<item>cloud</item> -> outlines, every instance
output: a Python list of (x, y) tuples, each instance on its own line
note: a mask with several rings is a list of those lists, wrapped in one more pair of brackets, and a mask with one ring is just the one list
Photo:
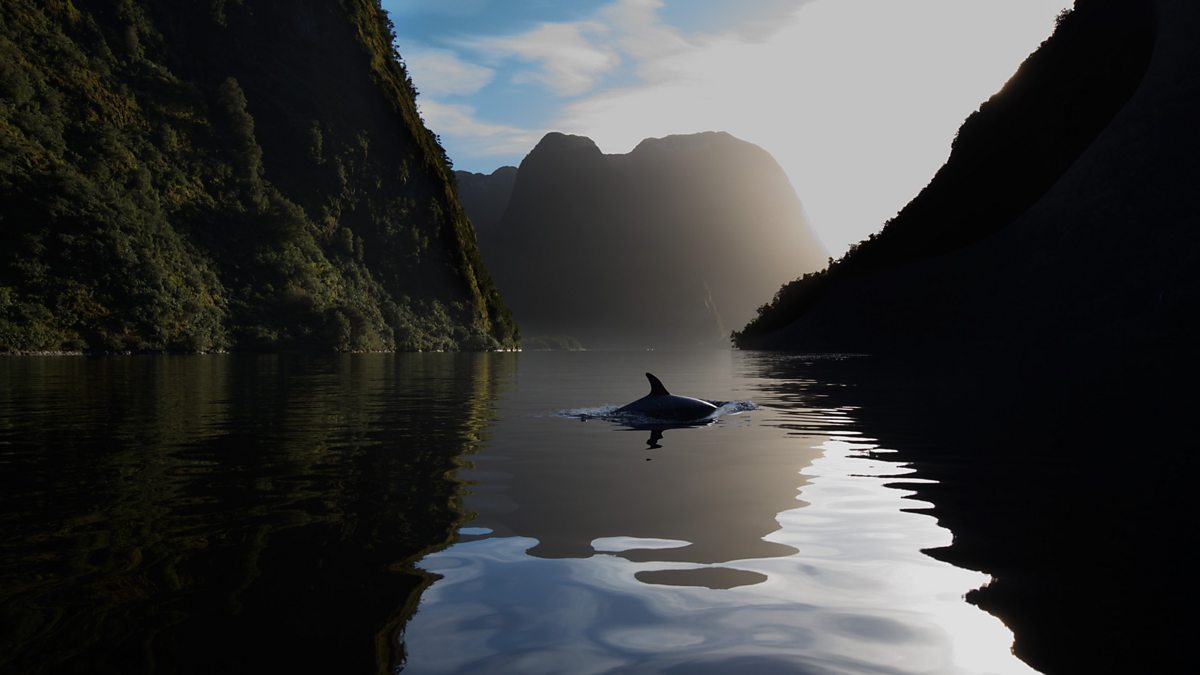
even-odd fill
[(597, 19), (609, 27), (608, 33), (613, 36), (613, 42), (625, 54), (640, 64), (644, 62), (686, 50), (690, 46), (678, 30), (663, 23), (659, 15), (665, 5), (662, 0), (621, 0), (598, 11)]
[[(541, 23), (535, 29), (511, 35), (448, 38), (440, 42), (454, 49), (419, 46), (403, 50), (410, 73), (422, 94), (418, 102), (427, 126), (436, 131), (458, 164), (477, 168), (489, 159), (524, 155), (534, 147), (545, 131), (485, 121), (495, 93), (488, 85), (502, 79), (515, 84), (539, 83), (559, 97), (576, 97), (590, 94), (627, 59), (628, 63), (651, 62), (686, 49), (688, 45), (678, 32), (662, 24), (656, 15), (662, 5), (661, 0), (619, 0), (576, 22)], [(644, 81), (657, 74), (648, 71), (637, 73)], [(484, 65), (468, 61), (465, 56), (473, 56)], [(528, 110), (530, 101), (525, 100), (520, 106)], [(471, 101), (470, 105), (458, 102), (461, 97)]]
[(469, 157), (488, 157), (507, 156), (519, 153), (523, 154), (533, 147), (542, 135), (539, 131), (481, 121), (472, 106), (460, 104), (444, 104), (423, 96), (419, 103), (420, 109), (427, 126), (442, 135), (471, 149)]
[(451, 50), (428, 48), (414, 48), (405, 50), (404, 59), (410, 73), (414, 77), (420, 91), (427, 95), (437, 97), (449, 95), (469, 95), (477, 92), (493, 80), (495, 73), (492, 69), (464, 61)]
[(534, 82), (542, 83), (558, 96), (573, 96), (587, 92), (604, 76), (616, 69), (621, 61), (616, 50), (608, 44), (609, 30), (606, 24), (595, 20), (569, 23), (543, 23), (531, 31), (517, 35), (456, 40), (454, 46), (477, 53), (492, 62), (515, 59), (533, 64), (533, 68), (520, 69), (511, 80), (519, 84)]

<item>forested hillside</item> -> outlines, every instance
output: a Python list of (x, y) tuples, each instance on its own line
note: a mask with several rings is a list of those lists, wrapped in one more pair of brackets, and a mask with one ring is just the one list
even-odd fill
[(414, 88), (394, 48), (390, 22), (375, 0), (215, 0), (172, 4), (141, 0), (6, 0), (0, 6), (0, 351), (126, 351), (478, 349), (514, 346), (516, 328), (481, 262), (471, 227), (455, 197), (449, 161), (416, 112)]

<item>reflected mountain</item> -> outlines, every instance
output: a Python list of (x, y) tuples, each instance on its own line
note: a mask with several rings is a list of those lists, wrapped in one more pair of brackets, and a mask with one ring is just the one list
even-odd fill
[[(790, 556), (795, 548), (769, 540), (769, 535), (779, 529), (776, 514), (798, 506), (797, 490), (805, 481), (799, 473), (809, 457), (792, 445), (759, 433), (734, 414), (696, 424), (621, 422), (616, 426), (600, 418), (574, 424), (556, 415), (532, 419), (525, 415), (500, 414), (488, 452), (474, 457), (471, 469), (459, 475), (469, 484), (463, 507), (476, 514), (473, 524), (492, 529), (497, 537), (525, 536), (537, 541), (527, 554), (543, 558), (587, 558), (594, 555), (593, 540), (609, 537), (682, 540), (684, 545), (668, 549), (629, 549), (614, 553), (629, 560), (714, 564), (750, 558)], [(521, 409), (549, 409), (572, 398), (559, 372), (531, 368), (525, 383), (506, 404)], [(697, 382), (712, 382), (722, 375), (695, 370), (670, 376), (680, 390), (705, 391)], [(619, 388), (586, 391), (587, 401), (630, 399), (627, 381)], [(529, 438), (557, 438), (554, 452), (532, 451), (548, 443)]]
[[(885, 358), (808, 359), (786, 354), (746, 353), (761, 377), (778, 382), (820, 381), (826, 406), (850, 406), (854, 427), (891, 449), (929, 481), (904, 484), (930, 503), (937, 521), (954, 532), (954, 540), (927, 551), (930, 555), (963, 568), (984, 570), (996, 579), (967, 598), (1003, 620), (1015, 633), (1014, 653), (1043, 672), (1185, 672), (1191, 661), (1186, 617), (1196, 601), (1192, 572), (1200, 560), (1187, 540), (1196, 510), (1191, 498), (1197, 467), (1191, 418), (1192, 398), (1162, 384), (1165, 373), (1152, 369), (1131, 371), (1106, 380), (1072, 362), (1030, 357), (1020, 365), (1003, 360), (966, 367), (956, 361), (920, 364)], [(1178, 377), (1195, 372), (1178, 362)]]
[[(726, 667), (759, 665), (768, 672), (981, 674), (1032, 672), (1011, 655), (1012, 634), (996, 618), (964, 602), (963, 595), (988, 583), (987, 575), (933, 559), (921, 551), (947, 546), (957, 534), (942, 528), (910, 488), (929, 480), (906, 464), (885, 459), (893, 450), (866, 438), (859, 406), (885, 417), (888, 409), (840, 388), (847, 379), (820, 380), (813, 370), (782, 368), (783, 379), (772, 377), (773, 366), (743, 352), (700, 350), (687, 354), (608, 352), (523, 354), (513, 393), (498, 401), (492, 437), (461, 477), (466, 483), (463, 507), (474, 513), (469, 536), (420, 560), (419, 567), (441, 577), (426, 593), (406, 632), (411, 648), (405, 674), (485, 672), (723, 672)], [(644, 372), (647, 359), (658, 360), (653, 369), (684, 392), (715, 392), (760, 403), (760, 409), (703, 427), (657, 430), (668, 438), (646, 463), (642, 429), (630, 433), (602, 420), (579, 422), (555, 413), (564, 407), (630, 400), (629, 372)]]
[(0, 522), (3, 526), (0, 617), (5, 627), (0, 667), (7, 672), (107, 672), (394, 671), (405, 660), (400, 632), (429, 576), (412, 568), (412, 559), (446, 543), (462, 520), (455, 483), (445, 478), (462, 456), (474, 451), (487, 428), (494, 400), (512, 377), (514, 355), (359, 355), (322, 358), (229, 356), (114, 359), (7, 359), (0, 362)]

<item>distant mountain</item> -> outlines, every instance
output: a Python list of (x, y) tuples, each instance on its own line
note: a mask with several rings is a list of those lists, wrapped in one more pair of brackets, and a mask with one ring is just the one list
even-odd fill
[(641, 348), (671, 346), (727, 346), (729, 327), (740, 325), (753, 315), (756, 304), (798, 269), (817, 270), (827, 255), (809, 228), (801, 205), (783, 171), (765, 150), (724, 133), (706, 133), (646, 140), (625, 155), (604, 155), (589, 138), (553, 133), (546, 135), (518, 167), (504, 214), (497, 219), (484, 190), (500, 193), (512, 174), (500, 171), (489, 179), (459, 174), (459, 189), (469, 214), (479, 223), (478, 236), (485, 260), (526, 336), (576, 339), (587, 347)]
[(390, 21), (375, 0), (299, 3), (276, 0), (184, 2), (44, 2), (5, 0), (0, 12), (0, 351), (89, 350), (99, 351), (277, 349), (355, 350), (488, 348), (515, 344), (515, 326), (482, 264), (470, 223), (460, 209), (445, 153), (417, 114), (412, 84), (394, 49)]
[(508, 205), (518, 171), (517, 167), (505, 166), (497, 169), (491, 174), (474, 173), (462, 171), (455, 171), (460, 201), (476, 229), (480, 231), (490, 231), (499, 223)]
[(1200, 119), (1200, 54), (1192, 30), (1199, 24), (1194, 2), (1081, 0), (1074, 11), (1063, 15), (1055, 32), (1022, 66), (1006, 86), (963, 124), (946, 164), (923, 191), (877, 235), (859, 245), (825, 272), (788, 284), (735, 339), (740, 347), (884, 353), (955, 349), (1017, 354), (1025, 348), (1088, 351), (1176, 348), (1196, 343), (1200, 293), (1199, 202), (1194, 197), (1200, 178), (1200, 139), (1193, 120)]

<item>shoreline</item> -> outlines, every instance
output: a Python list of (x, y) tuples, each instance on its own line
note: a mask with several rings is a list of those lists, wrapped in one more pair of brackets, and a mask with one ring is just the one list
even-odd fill
[(391, 350), (333, 351), (324, 352), (312, 351), (223, 351), (201, 352), (169, 351), (90, 352), (77, 350), (17, 351), (0, 351), (0, 358), (37, 357), (125, 357), (148, 356), (219, 356), (244, 354), (249, 355), (303, 355), (307, 356), (326, 355), (400, 354), (427, 354), (442, 353), (465, 354), (496, 353), (521, 353), (524, 349), (510, 349), (480, 350), (417, 350), (413, 351)]

